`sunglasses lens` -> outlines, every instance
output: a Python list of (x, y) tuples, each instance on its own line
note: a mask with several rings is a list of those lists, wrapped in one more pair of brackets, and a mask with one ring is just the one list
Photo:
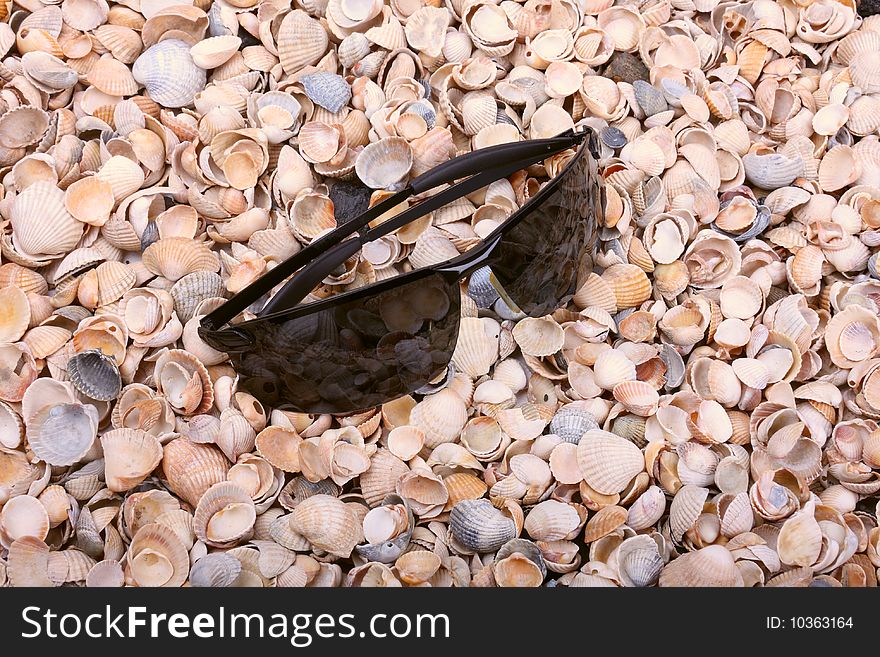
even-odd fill
[(533, 205), (531, 212), (505, 233), (493, 254), (491, 270), (509, 296), (528, 316), (541, 316), (550, 313), (568, 301), (575, 292), (580, 261), (595, 245), (599, 202), (598, 174), (594, 160), (582, 151), (563, 173), (552, 183), (553, 189), (547, 197)]
[(457, 283), (448, 281), (438, 274), (432, 274), (408, 284), (362, 298), (342, 303), (302, 317), (260, 323), (250, 329), (254, 342), (251, 350), (231, 355), (240, 380), (238, 385), (268, 406), (311, 413), (346, 413), (373, 407), (399, 396), (413, 392), (443, 374), (451, 358), (457, 337), (460, 313), (460, 292)]

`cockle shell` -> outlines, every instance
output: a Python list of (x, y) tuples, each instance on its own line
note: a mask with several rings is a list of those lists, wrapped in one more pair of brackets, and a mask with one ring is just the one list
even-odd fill
[(13, 230), (12, 243), (22, 254), (38, 258), (57, 258), (63, 256), (75, 246), (83, 232), (83, 225), (70, 215), (64, 205), (64, 192), (53, 185), (39, 181), (28, 187), (13, 200), (10, 217)]
[(204, 493), (215, 484), (225, 481), (230, 466), (229, 462), (218, 448), (209, 444), (199, 444), (184, 438), (176, 438), (164, 446), (162, 461), (162, 469), (167, 479), (169, 488), (195, 508)]
[(300, 534), (313, 545), (334, 555), (345, 558), (349, 556), (354, 548), (363, 538), (363, 530), (354, 512), (340, 499), (321, 494), (307, 498), (292, 511), (290, 519), (291, 528)]
[(622, 491), (636, 475), (644, 469), (645, 462), (642, 453), (634, 444), (609, 432), (593, 429), (585, 433), (578, 443), (577, 457), (579, 466), (587, 483), (598, 492), (604, 494), (613, 494)]
[(397, 137), (389, 137), (365, 147), (357, 157), (355, 169), (359, 178), (368, 186), (374, 189), (382, 189), (390, 187), (402, 181), (409, 173), (413, 165), (413, 150), (405, 139)]
[(323, 26), (304, 11), (297, 8), (286, 15), (279, 28), (277, 39), (280, 62), (285, 72), (289, 74), (295, 73), (304, 66), (315, 64), (326, 51), (329, 44), (329, 38)]
[(696, 551), (684, 554), (673, 561), (661, 571), (659, 581), (661, 587), (722, 586), (727, 587), (743, 585), (743, 580), (731, 554), (725, 547), (718, 545), (712, 545)]
[(514, 521), (492, 506), (488, 500), (483, 499), (461, 501), (452, 509), (450, 517), (450, 529), (456, 541), (466, 548), (479, 553), (495, 551), (508, 541), (516, 536), (517, 531)]
[(114, 359), (105, 355), (100, 350), (87, 350), (72, 356), (67, 363), (67, 369), (71, 382), (76, 389), (91, 399), (102, 401), (108, 401), (116, 398), (121, 390), (122, 384), (121, 376), (117, 365)]
[(36, 456), (52, 465), (72, 465), (87, 455), (95, 442), (99, 420), (98, 412), (91, 404), (66, 403), (55, 405), (45, 406), (27, 421), (27, 433), (30, 446)]
[(175, 282), (187, 275), (195, 272), (206, 271), (215, 272), (219, 267), (218, 257), (204, 244), (180, 237), (168, 237), (159, 240), (150, 245), (143, 253), (143, 263), (145, 267), (155, 274), (163, 276), (168, 279)]
[(101, 440), (105, 461), (105, 475), (108, 488), (116, 493), (132, 489), (147, 477), (162, 461), (163, 452), (161, 444), (156, 437), (141, 430), (133, 429), (116, 429), (102, 434)]
[(193, 527), (197, 537), (209, 545), (220, 547), (233, 546), (251, 531), (256, 518), (256, 512), (253, 500), (238, 486), (228, 482), (214, 484), (206, 490), (200, 499), (194, 514)]
[(189, 558), (186, 549), (176, 536), (172, 530), (157, 523), (143, 524), (135, 535), (128, 552), (132, 578), (141, 586), (179, 587), (186, 581), (189, 570)]
[(166, 107), (182, 107), (191, 104), (196, 95), (204, 89), (206, 82), (205, 70), (196, 65), (190, 53), (190, 47), (186, 42), (176, 39), (166, 39), (146, 49), (133, 64), (132, 73), (135, 79), (146, 87), (147, 92), (154, 101)]

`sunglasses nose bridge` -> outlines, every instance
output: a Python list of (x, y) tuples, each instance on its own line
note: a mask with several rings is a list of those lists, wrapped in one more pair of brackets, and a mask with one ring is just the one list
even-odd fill
[(232, 353), (246, 351), (253, 347), (255, 340), (249, 331), (234, 327), (218, 330), (210, 330), (203, 327), (199, 327), (198, 332), (201, 338), (213, 348), (219, 350)]

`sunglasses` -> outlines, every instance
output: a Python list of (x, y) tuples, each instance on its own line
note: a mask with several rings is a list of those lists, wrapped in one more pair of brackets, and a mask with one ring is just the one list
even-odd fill
[[(368, 409), (424, 388), (448, 371), (459, 333), (461, 293), (460, 282), (477, 271), (515, 314), (541, 317), (568, 303), (574, 293), (583, 259), (594, 247), (601, 203), (597, 160), (598, 144), (594, 131), (580, 127), (552, 138), (503, 144), (474, 151), (451, 160), (412, 179), (407, 187), (319, 238), (239, 292), (201, 320), (199, 334), (212, 347), (228, 354), (239, 377), (239, 389), (249, 392), (267, 406), (308, 413), (344, 414)], [(556, 154), (575, 148), (575, 153), (560, 172), (478, 244), (453, 259), (309, 303), (302, 303), (322, 281), (366, 244), (388, 234), (433, 211)], [(368, 224), (414, 195), (420, 195), (442, 185), (451, 185), (371, 229)], [(254, 319), (234, 324), (227, 323), (293, 274), (297, 273), (266, 304)]]

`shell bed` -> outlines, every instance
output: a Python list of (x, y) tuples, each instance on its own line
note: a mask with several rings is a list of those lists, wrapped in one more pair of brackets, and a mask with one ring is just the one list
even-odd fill
[[(15, 586), (876, 586), (880, 564), (880, 288), (877, 247), (880, 243), (880, 31), (876, 0), (644, 0), (195, 0), (20, 0), (0, 4), (0, 581)], [(551, 136), (578, 123), (599, 132), (606, 199), (598, 249), (570, 304), (547, 317), (517, 319), (489, 300), (466, 295), (453, 375), (427, 391), (354, 416), (312, 416), (268, 408), (237, 388), (234, 369), (196, 334), (200, 317), (308, 243), (429, 169), (461, 153), (499, 143)], [(324, 297), (457, 256), (492, 231), (568, 162), (568, 151), (466, 197), (370, 245), (323, 281), (312, 297)]]

